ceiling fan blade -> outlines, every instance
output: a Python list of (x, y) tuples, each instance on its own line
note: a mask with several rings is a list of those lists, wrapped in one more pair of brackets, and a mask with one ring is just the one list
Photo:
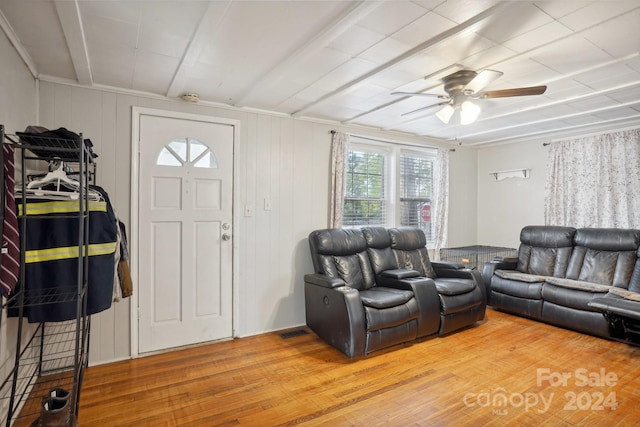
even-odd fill
[(510, 97), (521, 96), (538, 95), (543, 94), (546, 90), (548, 86), (539, 86), (518, 88), (499, 90), (489, 91), (478, 93), (477, 96), (479, 98), (493, 98)]
[(464, 87), (463, 91), (466, 93), (475, 93), (481, 90), (497, 79), (503, 75), (503, 73), (499, 71), (485, 69), (480, 72)]
[(440, 103), (434, 104), (424, 107), (411, 111), (401, 114), (401, 116), (405, 116), (413, 114), (435, 108), (441, 106), (446, 105), (451, 103), (447, 100), (446, 102), (442, 102)]
[(397, 91), (395, 92), (391, 92), (391, 95), (397, 95), (414, 96), (435, 97), (442, 99), (448, 99), (449, 97), (445, 95), (437, 94), (426, 93), (416, 92), (407, 92)]

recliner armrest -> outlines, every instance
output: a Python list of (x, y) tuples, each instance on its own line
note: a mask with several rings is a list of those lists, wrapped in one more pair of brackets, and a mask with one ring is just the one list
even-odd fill
[(497, 262), (512, 263), (517, 264), (518, 260), (518, 257), (507, 257), (497, 256), (495, 257), (494, 257), (492, 262)]
[(315, 273), (313, 274), (308, 274), (304, 276), (304, 282), (328, 288), (338, 288), (344, 286), (346, 286), (346, 282), (339, 278), (330, 278), (322, 274)]
[(456, 270), (465, 269), (466, 267), (464, 264), (456, 262), (450, 261), (431, 261), (431, 264), (436, 272), (439, 270)]
[(636, 320), (640, 320), (640, 302), (609, 296), (605, 296), (603, 297), (597, 297), (588, 302), (588, 306), (599, 310), (603, 312), (629, 318)]
[(420, 273), (417, 271), (409, 269), (395, 269), (391, 270), (386, 270), (380, 273), (380, 276), (389, 278), (398, 279), (403, 279), (408, 278), (419, 277)]
[(501, 269), (504, 270), (515, 270), (517, 266), (517, 258), (504, 258), (503, 262), (496, 259), (493, 261), (484, 264), (483, 269), (481, 276), (486, 290), (487, 299), (487, 303), (490, 304), (491, 290), (491, 283), (495, 270)]

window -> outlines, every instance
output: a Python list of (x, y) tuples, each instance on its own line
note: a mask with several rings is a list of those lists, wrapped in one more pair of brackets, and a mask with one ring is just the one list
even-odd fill
[(186, 163), (190, 163), (197, 168), (217, 168), (217, 161), (213, 152), (203, 143), (195, 139), (187, 138), (183, 139), (177, 139), (172, 141), (162, 149), (157, 159), (157, 165), (166, 166), (182, 166)]
[(353, 137), (348, 147), (345, 171), (345, 190), (343, 220), (343, 226), (348, 227), (370, 226), (374, 225), (385, 226), (416, 226), (424, 231), (428, 241), (433, 241), (431, 214), (436, 153), (435, 149), (424, 149), (392, 144), (376, 144), (364, 143)]
[(434, 159), (433, 155), (427, 155), (423, 153), (417, 153), (401, 152), (399, 159), (399, 197), (400, 225), (419, 227), (424, 231), (428, 241), (432, 241), (431, 234), (431, 206), (433, 186)]
[(348, 149), (345, 169), (345, 193), (343, 221), (344, 226), (383, 225), (387, 223), (387, 195), (385, 182), (387, 173), (386, 172), (387, 154), (383, 151), (378, 151), (356, 147)]

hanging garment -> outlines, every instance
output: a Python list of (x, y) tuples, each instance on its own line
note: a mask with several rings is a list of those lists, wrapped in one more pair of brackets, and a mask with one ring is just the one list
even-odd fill
[[(76, 200), (45, 200), (29, 199), (25, 206), (20, 199), (18, 206), (20, 221), (27, 221), (24, 252), (25, 260), (25, 297), (27, 302), (24, 309), (29, 322), (53, 322), (75, 319), (78, 312), (78, 282), (80, 254), (79, 243), (80, 218), (79, 214), (80, 202)], [(88, 233), (88, 265), (86, 277), (87, 285), (87, 314), (94, 314), (107, 309), (111, 306), (115, 271), (114, 256), (117, 243), (117, 227), (116, 218), (106, 192), (99, 187), (91, 186), (93, 190), (99, 191), (103, 197), (103, 201), (90, 201), (88, 207), (89, 228)]]
[(2, 252), (0, 266), (0, 295), (8, 295), (15, 287), (19, 279), (20, 261), (20, 244), (14, 192), (15, 184), (14, 146), (10, 144), (3, 144), (4, 176), (4, 217), (2, 228)]
[(128, 243), (125, 224), (120, 221), (118, 221), (121, 239), (120, 244), (120, 259), (118, 265), (118, 273), (122, 299), (133, 295), (133, 284), (130, 270), (129, 259)]

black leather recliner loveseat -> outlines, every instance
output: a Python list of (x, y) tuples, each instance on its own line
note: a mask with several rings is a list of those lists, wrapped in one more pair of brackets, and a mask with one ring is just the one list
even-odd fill
[(489, 289), (489, 305), (503, 311), (601, 337), (637, 344), (640, 337), (640, 230), (604, 228), (579, 228), (552, 226), (527, 226), (521, 230), (518, 258), (493, 261), (484, 265), (482, 278)]
[(426, 239), (422, 230), (415, 228), (397, 228), (370, 227), (361, 229), (329, 229), (313, 231), (308, 237), (315, 273), (305, 275), (305, 299), (306, 323), (318, 336), (351, 358), (365, 355), (377, 350), (431, 335), (443, 335), (471, 325), (484, 318), (486, 303), (486, 292), (479, 272), (466, 269), (463, 264), (430, 262), (426, 247)]

